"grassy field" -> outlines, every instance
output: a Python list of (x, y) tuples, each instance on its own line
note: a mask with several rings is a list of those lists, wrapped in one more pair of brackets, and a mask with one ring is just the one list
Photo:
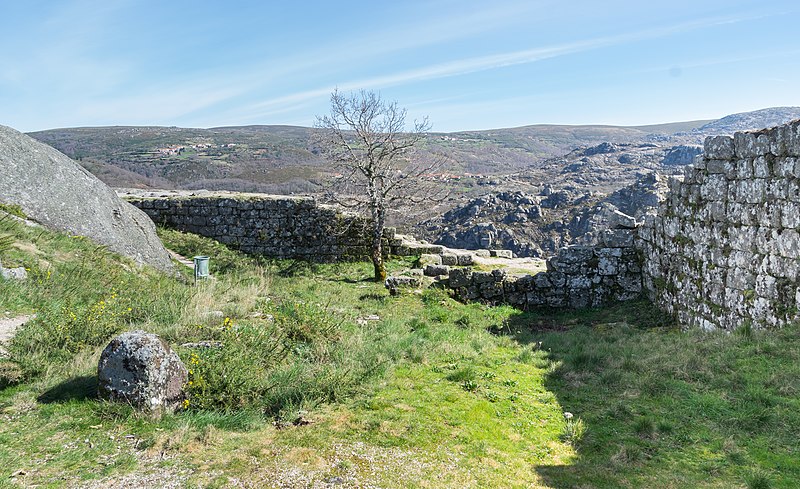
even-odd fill
[[(143, 270), (89, 242), (24, 226), (5, 216), (0, 223), (0, 258), (5, 266), (26, 266), (31, 277), (25, 283), (0, 282), (0, 315), (38, 314), (16, 335), (0, 365), (0, 487), (368, 487), (660, 487), (788, 488), (800, 486), (797, 438), (800, 433), (800, 328), (766, 332), (742, 330), (733, 334), (681, 332), (644, 302), (579, 313), (520, 312), (511, 308), (459, 304), (439, 289), (390, 297), (381, 285), (371, 282), (369, 264), (312, 265), (302, 262), (257, 260), (239, 255), (209, 240), (165, 230), (162, 239), (179, 254), (209, 254), (215, 279), (194, 289), (185, 275), (176, 279)], [(131, 329), (155, 331), (172, 343), (192, 371), (189, 409), (153, 421), (127, 407), (96, 400), (96, 361), (103, 346), (116, 332)], [(192, 350), (177, 345), (203, 339), (223, 342), (221, 349)], [(408, 262), (392, 261), (392, 268), (408, 267)]]

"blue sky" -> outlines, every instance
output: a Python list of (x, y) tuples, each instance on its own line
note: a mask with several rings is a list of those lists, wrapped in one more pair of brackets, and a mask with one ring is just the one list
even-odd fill
[(429, 116), (435, 131), (499, 128), (541, 123), (631, 125), (710, 118), (772, 106), (800, 105), (800, 3), (793, 1), (695, 0), (651, 1), (579, 0), (479, 1), (461, 0), (333, 2), (86, 0), (36, 1), (0, 0), (0, 123), (26, 131), (60, 127), (107, 125), (172, 125), (190, 127), (260, 124), (312, 125), (316, 115), (326, 114), (331, 90), (372, 89), (408, 108), (410, 118)]

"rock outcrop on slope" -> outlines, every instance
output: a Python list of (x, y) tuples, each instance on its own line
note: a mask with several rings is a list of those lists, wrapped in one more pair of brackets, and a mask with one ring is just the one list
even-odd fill
[(72, 234), (85, 236), (115, 252), (129, 257), (138, 263), (150, 265), (161, 270), (168, 271), (173, 269), (169, 255), (156, 235), (154, 224), (144, 213), (119, 198), (115, 192), (68, 157), (54, 149), (24, 134), (5, 126), (0, 126), (0, 202), (20, 206), (27, 216), (47, 227)]
[(620, 212), (640, 220), (656, 208), (667, 192), (667, 178), (653, 171), (642, 175), (634, 182), (607, 195), (582, 192), (577, 185), (546, 185), (536, 194), (517, 191), (498, 192), (482, 196), (448, 211), (437, 220), (427, 221), (429, 235), (438, 236), (437, 243), (448, 247), (472, 249), (507, 249), (522, 257), (543, 257), (552, 255), (561, 247), (573, 244), (592, 246), (597, 244), (601, 232), (611, 226)]

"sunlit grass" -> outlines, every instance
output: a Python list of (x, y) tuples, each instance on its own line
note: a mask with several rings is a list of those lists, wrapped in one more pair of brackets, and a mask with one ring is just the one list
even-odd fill
[[(87, 242), (0, 220), (0, 234), (12, 234), (15, 242), (0, 255), (4, 264), (30, 268), (31, 280), (23, 284), (0, 281), (0, 309), (15, 314), (38, 312), (41, 318), (21, 330), (11, 358), (0, 360), (0, 373), (6, 381), (0, 392), (0, 485), (61, 487), (101, 478), (159, 470), (190, 485), (228, 487), (236, 480), (249, 487), (328, 485), (402, 487), (796, 487), (800, 478), (796, 441), (800, 412), (800, 333), (795, 326), (772, 332), (721, 333), (681, 332), (643, 301), (595, 312), (525, 313), (510, 308), (456, 303), (441, 289), (390, 297), (380, 284), (370, 282), (370, 264), (315, 265), (302, 262), (255, 260), (208, 240), (167, 230), (161, 234), (170, 247), (187, 256), (210, 254), (214, 280), (195, 288), (185, 281), (141, 269)], [(155, 421), (125, 406), (96, 400), (95, 366), (100, 349), (115, 332), (136, 327), (158, 332), (174, 345), (201, 340), (218, 340), (225, 346), (216, 350), (177, 349), (206, 387), (190, 386), (190, 409)], [(408, 267), (408, 260), (389, 263), (393, 269)]]

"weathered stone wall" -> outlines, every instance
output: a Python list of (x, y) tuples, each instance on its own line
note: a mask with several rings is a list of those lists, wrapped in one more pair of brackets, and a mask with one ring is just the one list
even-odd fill
[(634, 229), (608, 229), (601, 236), (601, 247), (572, 246), (560, 249), (557, 255), (547, 261), (547, 271), (532, 275), (512, 275), (501, 269), (486, 271), (474, 271), (469, 268), (448, 268), (447, 286), (455, 290), (457, 297), (463, 300), (478, 300), (490, 303), (504, 303), (525, 309), (543, 307), (579, 309), (589, 307), (598, 307), (614, 302), (630, 300), (640, 296), (642, 289), (640, 258), (634, 246)]
[(367, 259), (371, 249), (369, 222), (365, 219), (344, 213), (330, 206), (319, 205), (313, 198), (242, 194), (227, 196), (153, 198), (133, 198), (128, 201), (143, 211), (157, 224), (211, 238), (245, 252), (279, 258), (296, 258), (319, 262)]
[(652, 300), (686, 326), (698, 326), (705, 329), (721, 328), (731, 330), (750, 321), (756, 327), (779, 326), (798, 318), (800, 260), (800, 120), (786, 125), (756, 132), (736, 133), (733, 138), (722, 136), (706, 138), (703, 156), (697, 158), (693, 166), (687, 167), (683, 181), (673, 181), (667, 200), (660, 206), (657, 217), (648, 218), (640, 231), (638, 243), (644, 258), (644, 284)]

